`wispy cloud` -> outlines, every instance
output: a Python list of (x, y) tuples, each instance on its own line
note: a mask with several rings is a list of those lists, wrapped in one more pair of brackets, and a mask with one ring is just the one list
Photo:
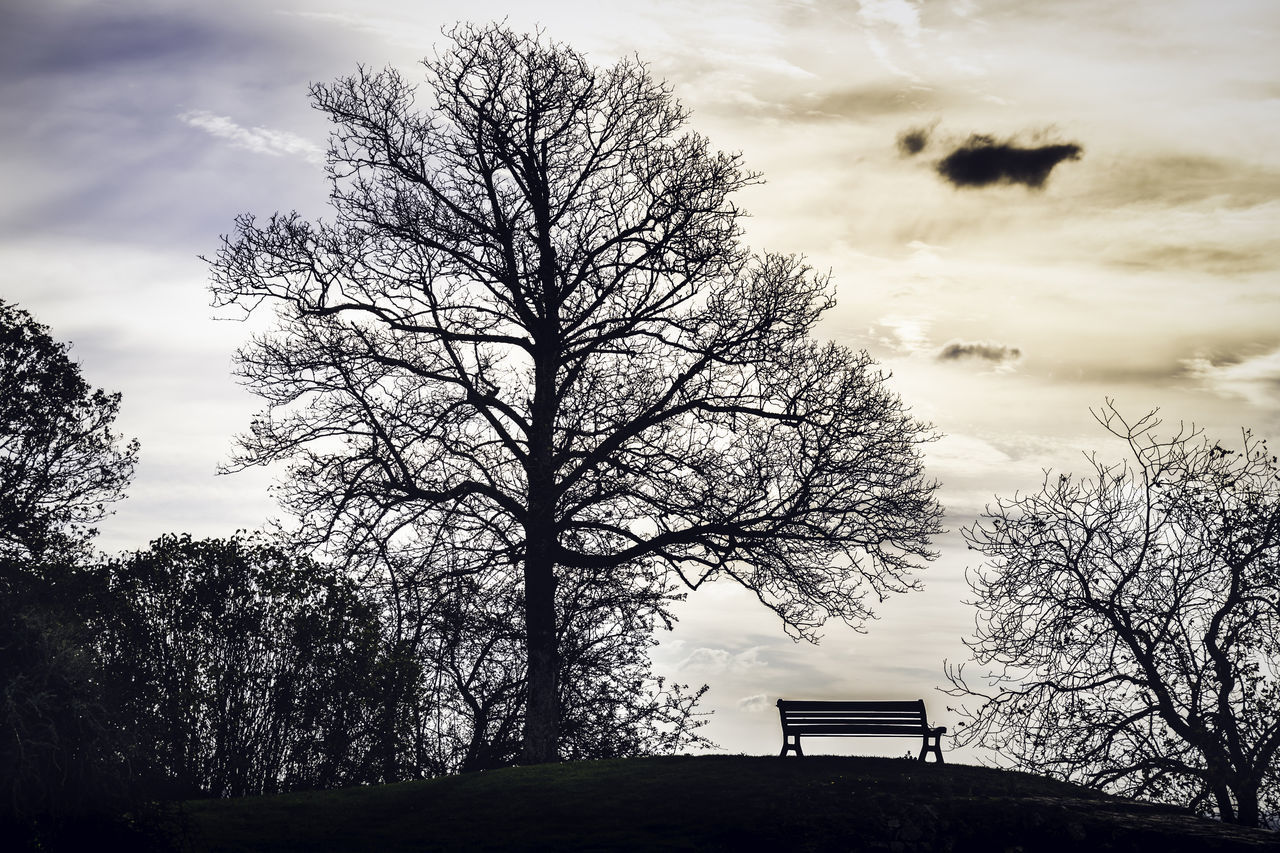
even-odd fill
[(918, 45), (921, 33), (921, 27), (919, 9), (910, 0), (861, 0), (857, 17), (867, 25), (884, 25), (896, 31), (904, 40), (913, 45)]
[(1275, 228), (1280, 215), (1280, 198), (1249, 206), (1235, 204), (1236, 199), (1223, 195), (1175, 205), (1155, 202), (1137, 215), (1134, 207), (1121, 207), (1111, 212), (1100, 223), (1105, 229), (1097, 232), (1106, 235), (1095, 255), (1099, 261), (1122, 270), (1180, 273), (1192, 272), (1235, 278), (1271, 273), (1280, 267), (1280, 237)]
[(851, 120), (861, 122), (869, 122), (886, 115), (917, 114), (923, 111), (939, 112), (956, 103), (965, 103), (965, 96), (952, 91), (900, 80), (886, 79), (879, 81), (821, 92), (784, 93), (778, 97), (774, 111), (779, 115), (801, 121), (825, 122)]
[(1262, 408), (1273, 409), (1280, 405), (1280, 348), (1270, 352), (1230, 363), (1223, 363), (1204, 357), (1188, 360), (1185, 364), (1188, 373), (1197, 378), (1207, 387), (1222, 396), (1234, 396)]
[(711, 675), (730, 673), (744, 673), (768, 666), (768, 661), (761, 656), (764, 647), (754, 646), (737, 653), (721, 648), (707, 647), (697, 648), (676, 666), (679, 671)]
[(387, 44), (409, 47), (419, 54), (427, 52), (429, 47), (440, 37), (439, 23), (427, 17), (426, 21), (409, 14), (374, 15), (371, 10), (362, 8), (359, 13), (352, 13), (306, 10), (277, 10), (277, 14), (310, 20), (350, 32), (373, 37)]
[(1179, 153), (1136, 153), (1115, 157), (1096, 164), (1090, 194), (1098, 203), (1111, 207), (1138, 205), (1146, 208), (1184, 206), (1211, 200), (1221, 207), (1240, 208), (1263, 204), (1280, 198), (1280, 172), (1272, 166), (1242, 158)]
[(919, 51), (922, 31), (919, 9), (911, 0), (861, 0), (857, 14), (864, 31), (863, 35), (868, 48), (882, 66), (894, 75), (919, 82), (919, 77), (893, 60), (891, 47), (896, 44), (905, 45), (909, 55)]
[(296, 156), (314, 163), (323, 163), (323, 150), (310, 140), (293, 133), (262, 127), (245, 127), (236, 123), (229, 116), (221, 116), (205, 110), (195, 110), (182, 113), (177, 117), (186, 124), (229, 142), (233, 147), (273, 156)]

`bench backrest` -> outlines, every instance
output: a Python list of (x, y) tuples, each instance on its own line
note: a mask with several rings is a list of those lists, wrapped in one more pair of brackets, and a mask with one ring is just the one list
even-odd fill
[(804, 701), (779, 699), (777, 703), (784, 731), (801, 734), (808, 732), (816, 734), (846, 732), (871, 735), (880, 734), (888, 735), (917, 734), (927, 727), (925, 706), (923, 700), (905, 701)]

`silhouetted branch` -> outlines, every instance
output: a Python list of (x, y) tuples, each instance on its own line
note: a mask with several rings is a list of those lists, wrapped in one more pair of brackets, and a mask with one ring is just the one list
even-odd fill
[(1039, 493), (1000, 500), (964, 535), (989, 561), (970, 577), (980, 613), (976, 632), (969, 644), (979, 665), (989, 668), (987, 690), (973, 689), (960, 669), (948, 668), (952, 696), (980, 698), (982, 705), (971, 711), (960, 741), (991, 746), (1023, 766), (1124, 793), (1197, 804), (1212, 796), (1223, 820), (1257, 825), (1261, 800), (1276, 799), (1280, 720), (1280, 470), (1264, 441), (1244, 432), (1241, 450), (1229, 450), (1184, 425), (1170, 438), (1158, 437), (1155, 412), (1129, 422), (1109, 403), (1094, 415), (1102, 426), (1128, 446), (1130, 461), (1110, 466), (1091, 456), (1092, 479), (1048, 474)]

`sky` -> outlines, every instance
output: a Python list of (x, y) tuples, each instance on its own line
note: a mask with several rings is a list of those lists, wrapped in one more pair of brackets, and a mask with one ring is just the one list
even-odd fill
[[(833, 276), (838, 302), (819, 327), (822, 336), (871, 352), (909, 408), (943, 435), (925, 454), (947, 512), (939, 559), (919, 574), (925, 590), (885, 600), (862, 634), (832, 624), (819, 645), (792, 642), (748, 594), (727, 585), (700, 589), (678, 612), (681, 622), (654, 653), (658, 671), (681, 682), (709, 685), (707, 733), (727, 752), (770, 753), (780, 748), (776, 698), (924, 698), (934, 724), (951, 724), (942, 661), (962, 662), (974, 618), (964, 574), (978, 563), (958, 534), (997, 496), (1037, 489), (1047, 470), (1084, 472), (1089, 452), (1118, 461), (1122, 451), (1089, 414), (1109, 399), (1129, 417), (1159, 407), (1168, 432), (1186, 422), (1230, 442), (1244, 429), (1280, 438), (1280, 67), (1280, 5), (1226, 0), (755, 0), (448, 3), (437, 0), (267, 0), (200, 4), (151, 0), (4, 0), (0, 23), (0, 298), (21, 305), (66, 342), (91, 383), (124, 394), (118, 428), (143, 446), (128, 500), (100, 527), (103, 550), (138, 549), (165, 532), (221, 537), (276, 516), (270, 470), (216, 475), (259, 403), (231, 374), (232, 355), (249, 331), (210, 308), (205, 263), (237, 214), (297, 210), (309, 217), (325, 216), (324, 121), (308, 104), (307, 85), (351, 73), (359, 63), (413, 73), (456, 20), (499, 21), (570, 44), (599, 66), (638, 55), (691, 112), (690, 125), (766, 179), (738, 196), (752, 247), (798, 254)], [(915, 748), (906, 742), (825, 741), (822, 750), (897, 755)]]

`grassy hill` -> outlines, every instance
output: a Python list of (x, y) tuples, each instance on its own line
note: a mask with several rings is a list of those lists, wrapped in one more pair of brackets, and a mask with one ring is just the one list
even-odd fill
[(439, 851), (857, 850), (1048, 851), (1056, 850), (1247, 851), (1280, 850), (1280, 834), (1224, 826), (1168, 808), (1122, 800), (1031, 775), (963, 765), (935, 765), (888, 758), (699, 756), (600, 761), (501, 770), (422, 782), (235, 800), (195, 801), (184, 806), (187, 847), (200, 853), (243, 851)]

